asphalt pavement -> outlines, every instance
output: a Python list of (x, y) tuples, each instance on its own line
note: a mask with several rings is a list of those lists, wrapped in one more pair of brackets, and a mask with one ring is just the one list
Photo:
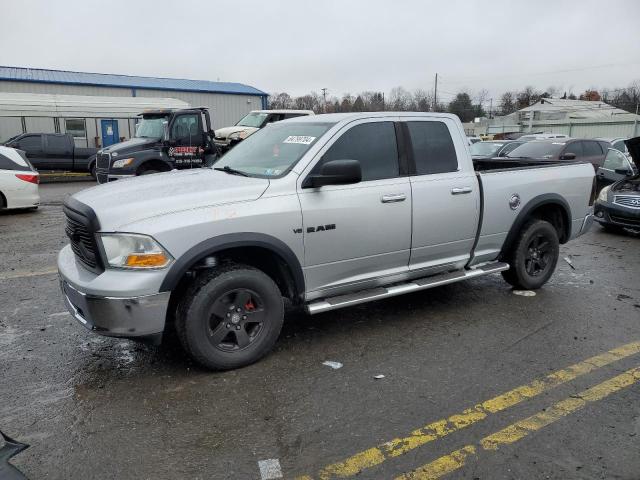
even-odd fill
[[(11, 461), (31, 479), (271, 479), (422, 479), (426, 478), (505, 479), (640, 479), (640, 236), (631, 234), (612, 235), (595, 226), (587, 235), (562, 247), (558, 269), (551, 282), (533, 296), (518, 295), (497, 275), (309, 317), (296, 310), (290, 311), (275, 351), (253, 366), (222, 373), (207, 372), (187, 360), (174, 340), (158, 347), (92, 335), (65, 312), (55, 272), (56, 253), (66, 243), (61, 202), (66, 195), (92, 185), (86, 182), (41, 185), (42, 205), (36, 213), (0, 213), (0, 430), (31, 446)], [(340, 369), (322, 364), (326, 360), (340, 363)]]

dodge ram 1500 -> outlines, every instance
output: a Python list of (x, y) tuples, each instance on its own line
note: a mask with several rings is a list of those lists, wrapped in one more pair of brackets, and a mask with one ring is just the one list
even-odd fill
[(210, 168), (171, 172), (121, 181), (84, 190), (67, 199), (64, 207), (70, 244), (59, 253), (58, 264), (64, 298), (69, 310), (82, 325), (102, 335), (158, 340), (171, 321), (184, 348), (198, 363), (213, 369), (236, 368), (258, 360), (271, 349), (279, 336), (284, 316), (284, 298), (314, 314), (499, 272), (516, 288), (538, 289), (550, 279), (559, 257), (559, 245), (584, 233), (591, 226), (595, 193), (594, 169), (589, 163), (524, 161), (504, 163), (484, 161), (474, 166), (459, 118), (449, 114), (380, 112), (307, 116), (270, 124), (243, 141)]

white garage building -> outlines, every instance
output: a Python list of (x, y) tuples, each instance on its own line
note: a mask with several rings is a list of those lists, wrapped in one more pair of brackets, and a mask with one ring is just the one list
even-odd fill
[(30, 132), (43, 132), (72, 133), (79, 145), (105, 146), (105, 135), (110, 133), (110, 138), (129, 138), (132, 134), (136, 115), (149, 108), (183, 108), (187, 106), (210, 108), (214, 128), (232, 125), (251, 110), (267, 108), (267, 93), (250, 86), (238, 83), (133, 76), (76, 72), (0, 66), (0, 142), (18, 134)]

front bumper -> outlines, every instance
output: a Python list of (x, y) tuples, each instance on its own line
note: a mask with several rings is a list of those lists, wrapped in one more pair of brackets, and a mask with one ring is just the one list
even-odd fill
[(58, 257), (58, 268), (64, 301), (69, 312), (86, 328), (102, 335), (121, 337), (146, 337), (159, 334), (164, 330), (170, 296), (170, 292), (160, 292), (160, 286), (166, 274), (163, 270), (140, 272), (112, 269), (108, 269), (99, 274), (89, 271), (77, 259), (68, 244), (61, 251)]
[(135, 177), (135, 174), (122, 174), (118, 175), (110, 174), (108, 170), (96, 170), (96, 177), (98, 184), (102, 184), (117, 180), (124, 178)]
[(640, 229), (640, 208), (633, 208), (624, 206), (609, 202), (602, 202), (598, 201), (595, 205), (595, 221), (600, 223), (635, 229)]
[(122, 298), (112, 297), (105, 297), (90, 295), (75, 288), (61, 278), (61, 284), (65, 305), (73, 317), (89, 330), (106, 336), (123, 337), (143, 337), (155, 335), (163, 332), (165, 324), (165, 319), (169, 301), (170, 293), (166, 292), (146, 296)]

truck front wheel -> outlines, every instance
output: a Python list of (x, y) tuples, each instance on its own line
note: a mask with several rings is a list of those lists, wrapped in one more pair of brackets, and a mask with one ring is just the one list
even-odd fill
[(538, 289), (547, 282), (555, 270), (559, 255), (559, 241), (556, 229), (548, 221), (533, 219), (525, 224), (518, 236), (506, 259), (510, 265), (510, 269), (501, 273), (504, 279), (514, 287), (524, 289)]
[(217, 268), (197, 278), (187, 290), (177, 306), (176, 331), (184, 350), (198, 363), (207, 368), (218, 370), (237, 368), (253, 363), (268, 353), (276, 342), (282, 327), (284, 315), (284, 305), (280, 290), (271, 278), (261, 271), (248, 266), (230, 265)]

